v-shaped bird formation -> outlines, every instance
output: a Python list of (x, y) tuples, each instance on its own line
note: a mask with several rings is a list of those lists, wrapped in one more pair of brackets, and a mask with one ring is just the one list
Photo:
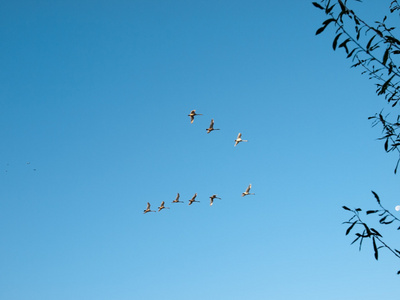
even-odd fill
[[(190, 118), (190, 123), (193, 124), (194, 122), (195, 116), (201, 116), (204, 114), (200, 114), (196, 113), (196, 110), (192, 110), (188, 115)], [(248, 142), (247, 140), (243, 140), (242, 138), (242, 134), (240, 133), (239, 132), (237, 138), (233, 141), (235, 142), (234, 146), (236, 147), (239, 143), (244, 142)], [(221, 129), (214, 128), (214, 119), (211, 119), (211, 122), (208, 129), (207, 127), (206, 130), (208, 135), (210, 132)], [(250, 190), (252, 186), (250, 183), (244, 192), (243, 192), (241, 196), (243, 197), (249, 195), (255, 195), (254, 193), (250, 193)], [(192, 197), (192, 198), (188, 200), (188, 204), (189, 206), (196, 202), (201, 202), (197, 200), (196, 201), (197, 193), (195, 193)], [(214, 201), (214, 199), (222, 199), (216, 194), (214, 194), (208, 198), (210, 198), (210, 206), (212, 206)], [(158, 208), (158, 212), (159, 212), (164, 209), (170, 209), (169, 207), (165, 207), (165, 200), (164, 202), (163, 200)], [(149, 212), (157, 212), (150, 209), (151, 205), (148, 201), (147, 206), (145, 210), (144, 209), (144, 214), (145, 214)], [(184, 201), (180, 201), (180, 193), (177, 193), (177, 195), (176, 199), (171, 202), (173, 203), (184, 203)]]

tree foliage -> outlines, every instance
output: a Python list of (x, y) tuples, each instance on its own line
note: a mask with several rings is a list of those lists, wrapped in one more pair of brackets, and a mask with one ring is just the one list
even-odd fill
[[(323, 0), (319, 2), (311, 2), (315, 7), (323, 11), (327, 17), (320, 28), (316, 32), (317, 35), (321, 33), (331, 24), (336, 28), (335, 34), (332, 45), (334, 50), (341, 48), (345, 51), (346, 59), (351, 59), (352, 63), (351, 67), (357, 67), (362, 69), (362, 74), (368, 75), (370, 80), (374, 80), (377, 88), (376, 91), (377, 95), (383, 96), (390, 107), (389, 113), (383, 113), (383, 110), (370, 117), (373, 122), (373, 127), (381, 123), (382, 129), (382, 135), (379, 139), (384, 140), (384, 148), (386, 152), (397, 152), (398, 158), (394, 171), (396, 174), (400, 161), (400, 114), (390, 112), (398, 107), (400, 99), (400, 67), (398, 62), (400, 61), (400, 40), (395, 37), (394, 32), (396, 28), (388, 25), (388, 17), (384, 16), (382, 21), (377, 21), (373, 24), (369, 24), (359, 17), (348, 5), (347, 0)], [(395, 0), (390, 3), (389, 12), (399, 21), (399, 16), (395, 13), (400, 13), (400, 6), (399, 1)], [(361, 2), (361, 0), (355, 0), (354, 1)]]
[[(357, 229), (355, 234), (355, 238), (351, 244), (358, 242), (359, 246), (359, 250), (361, 250), (364, 239), (369, 239), (372, 243), (374, 255), (375, 259), (378, 260), (379, 254), (379, 250), (383, 248), (387, 250), (391, 253), (396, 257), (400, 259), (400, 250), (396, 249), (385, 242), (382, 236), (379, 231), (374, 228), (369, 226), (363, 219), (361, 215), (363, 209), (359, 208), (351, 209), (346, 206), (342, 208), (352, 213), (351, 218), (342, 224), (350, 224), (346, 231), (347, 236), (352, 230)], [(374, 216), (378, 221), (377, 225), (381, 227), (389, 225), (391, 226), (395, 226), (398, 228), (395, 230), (400, 230), (400, 220), (382, 205), (379, 197), (373, 190), (372, 192), (378, 204), (379, 208), (374, 210), (367, 210), (365, 213), (366, 217), (368, 215)], [(400, 274), (399, 270), (396, 274)]]
[[(399, 21), (400, 5), (397, 0), (388, 2), (388, 15), (383, 16), (382, 20), (371, 23), (366, 22), (350, 8), (349, 0), (321, 0), (317, 2), (311, 2), (315, 7), (325, 13), (326, 19), (316, 31), (316, 35), (322, 34), (328, 26), (335, 26), (335, 32), (332, 44), (333, 51), (341, 48), (345, 53), (346, 57), (352, 61), (351, 67), (360, 68), (362, 74), (366, 74), (370, 80), (373, 80), (376, 87), (376, 94), (385, 98), (387, 107), (368, 118), (372, 121), (372, 126), (381, 125), (383, 134), (378, 139), (384, 141), (384, 149), (387, 153), (392, 152), (397, 152), (398, 156), (394, 171), (396, 175), (400, 161), (400, 115), (398, 111), (400, 103), (400, 40), (394, 35), (396, 28), (390, 25), (388, 16)], [(346, 235), (356, 231), (352, 244), (358, 242), (360, 251), (364, 240), (371, 241), (375, 260), (379, 258), (380, 249), (386, 249), (396, 257), (400, 259), (400, 251), (388, 244), (378, 230), (368, 225), (364, 220), (368, 215), (369, 220), (374, 217), (378, 218), (377, 223), (379, 227), (396, 225), (400, 231), (399, 219), (383, 206), (378, 195), (372, 191), (378, 205), (378, 209), (366, 211), (364, 216), (361, 208), (350, 209), (346, 205), (342, 208), (352, 213), (351, 219), (343, 223), (349, 225), (346, 231)], [(360, 0), (353, 0), (357, 2), (363, 2)]]

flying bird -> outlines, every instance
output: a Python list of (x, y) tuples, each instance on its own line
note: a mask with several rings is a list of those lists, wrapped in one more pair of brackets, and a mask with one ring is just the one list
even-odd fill
[(248, 195), (256, 195), (253, 193), (249, 193), (249, 192), (251, 188), (251, 184), (250, 183), (248, 187), (247, 187), (246, 191), (242, 193), (242, 197)]
[(214, 120), (212, 118), (210, 125), (208, 129), (205, 130), (207, 130), (207, 134), (214, 130), (221, 130), (219, 129), (215, 129), (213, 128), (214, 124)]
[(161, 211), (163, 209), (169, 209), (169, 207), (165, 207), (164, 205), (165, 203), (163, 200), (161, 204), (158, 208), (158, 211)]
[(216, 198), (217, 199), (222, 199), (216, 196), (218, 195), (215, 194), (211, 196), (210, 199), (210, 206), (214, 205), (213, 204), (214, 199)]
[(174, 203), (183, 203), (183, 201), (179, 201), (180, 195), (181, 194), (177, 193), (177, 196), (175, 200), (171, 202)]
[(241, 136), (243, 134), (239, 133), (236, 140), (235, 141), (235, 145), (234, 145), (235, 147), (238, 143), (243, 142), (247, 142), (247, 140), (243, 140), (242, 141)]
[(196, 201), (195, 198), (197, 197), (197, 193), (195, 193), (193, 197), (189, 200), (189, 205), (190, 205), (194, 202), (199, 202), (201, 201)]
[(192, 124), (194, 120), (194, 116), (199, 115), (203, 115), (201, 114), (197, 114), (195, 110), (192, 110), (188, 116), (190, 117), (191, 121)]
[(156, 211), (150, 210), (150, 204), (151, 203), (147, 202), (147, 207), (144, 211), (144, 214), (150, 212), (154, 212)]

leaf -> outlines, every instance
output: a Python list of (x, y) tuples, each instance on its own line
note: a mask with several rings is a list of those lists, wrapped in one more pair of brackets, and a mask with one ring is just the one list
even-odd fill
[(385, 220), (387, 217), (388, 216), (385, 216), (378, 221), (382, 224), (383, 224)]
[(358, 235), (356, 239), (352, 241), (354, 242), (351, 243), (351, 245), (355, 243), (361, 236), (362, 235)]
[(378, 231), (373, 228), (371, 228), (371, 231), (376, 235), (382, 237), (382, 236)]
[(385, 36), (385, 37), (389, 43), (396, 44), (400, 45), (400, 41), (395, 38), (391, 36)]
[(332, 45), (334, 51), (335, 50), (336, 50), (337, 43), (339, 38), (342, 34), (343, 33), (339, 33), (335, 38)]
[(387, 87), (388, 87), (390, 82), (394, 77), (397, 74), (395, 74), (387, 80), (382, 86), (378, 94), (379, 95), (384, 94), (386, 91)]
[(326, 26), (324, 26), (320, 28), (316, 31), (315, 35), (319, 35), (321, 33), (325, 30)]
[(381, 113), (379, 114), (379, 118), (381, 122), (383, 125), (384, 127), (386, 122)]
[(398, 167), (400, 162), (400, 158), (399, 158), (396, 165), (394, 172), (396, 175)]
[(346, 231), (345, 235), (348, 235), (357, 222), (358, 221), (356, 221), (351, 224), (353, 225), (350, 225)]
[(388, 61), (390, 47), (388, 47), (385, 52), (383, 58), (383, 62), (382, 60), (383, 65), (386, 65), (387, 59)]
[(377, 29), (373, 28), (374, 31), (382, 38), (383, 38), (383, 35), (381, 31)]
[(392, 223), (394, 220), (393, 218), (393, 220), (385, 222), (383, 222), (381, 223), (387, 225)]
[(333, 4), (329, 9), (327, 5), (326, 11), (326, 14), (329, 14), (332, 10), (336, 4)]
[(345, 206), (342, 206), (342, 208), (346, 210), (351, 211), (351, 209)]
[(375, 237), (373, 237), (373, 241), (374, 255), (376, 260), (378, 260), (378, 251), (375, 240)]
[(369, 41), (366, 47), (367, 53), (369, 51), (371, 44), (374, 39), (376, 35), (374, 35)]
[(322, 10), (324, 10), (324, 9), (319, 3), (313, 2), (312, 3), (313, 5), (318, 8)]
[(386, 139), (384, 146), (385, 151), (388, 152), (388, 143), (389, 139)]
[(362, 61), (358, 61), (358, 62), (352, 65), (351, 68), (356, 67), (362, 64), (364, 62)]
[(344, 47), (350, 40), (350, 38), (347, 39), (340, 44), (339, 47), (340, 49), (340, 47)]
[(361, 251), (362, 246), (363, 236), (361, 236), (361, 238), (359, 246), (359, 251)]
[(354, 52), (357, 48), (354, 48), (347, 56), (347, 58), (350, 58), (353, 54)]
[(327, 26), (332, 22), (336, 20), (333, 18), (331, 18), (326, 20), (322, 23), (326, 26)]
[(362, 211), (362, 209), (358, 208), (354, 209), (358, 212)]
[(367, 235), (369, 238), (372, 234), (373, 235), (370, 230), (368, 226), (364, 223), (362, 223), (366, 230)]
[(378, 210), (370, 210), (366, 211), (367, 216), (369, 214), (370, 214), (378, 212)]
[(380, 200), (378, 195), (373, 191), (371, 191), (376, 199), (378, 203), (379, 204), (380, 204)]

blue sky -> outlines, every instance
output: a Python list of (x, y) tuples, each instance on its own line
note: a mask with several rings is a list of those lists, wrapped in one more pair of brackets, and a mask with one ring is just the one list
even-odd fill
[[(376, 208), (371, 190), (378, 192), (388, 209), (400, 203), (398, 179), (393, 173), (397, 156), (384, 154), (383, 144), (375, 140), (381, 132), (366, 119), (384, 106), (384, 100), (376, 97), (374, 83), (351, 68), (343, 53), (332, 51), (332, 28), (316, 38), (315, 33), (325, 16), (307, 1), (113, 1), (4, 1), (0, 5), (0, 121), (2, 142), (0, 168), (0, 298), (13, 300), (82, 299), (356, 299), (396, 298), (399, 291), (398, 262), (388, 253), (382, 253), (378, 262), (374, 261), (372, 246), (367, 244), (361, 253), (344, 234), (346, 227), (340, 224), (350, 216), (340, 206)], [(383, 3), (355, 4), (369, 19), (390, 5)], [(172, 209), (143, 215), (148, 201), (155, 210), (162, 200)], [(250, 182), (256, 195), (242, 198), (241, 194)], [(192, 108), (202, 114), (191, 125), (188, 115)], [(221, 130), (205, 134), (211, 118)], [(239, 131), (248, 142), (233, 146)], [(216, 193), (222, 198), (209, 207), (209, 197)], [(178, 191), (185, 203), (172, 205)], [(200, 203), (186, 205), (195, 192)], [(394, 232), (389, 231), (385, 237), (395, 239)]]

